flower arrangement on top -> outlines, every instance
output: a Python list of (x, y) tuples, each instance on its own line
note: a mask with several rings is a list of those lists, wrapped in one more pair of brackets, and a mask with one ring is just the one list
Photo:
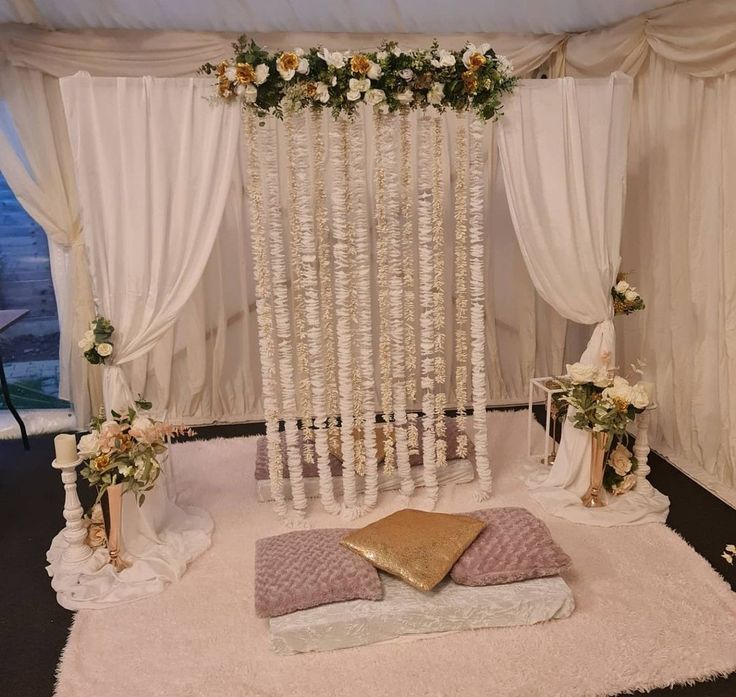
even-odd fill
[(78, 343), (79, 348), (82, 349), (85, 359), (92, 364), (104, 364), (106, 359), (112, 354), (113, 348), (113, 344), (110, 339), (115, 329), (108, 319), (98, 315), (95, 319), (91, 321), (89, 328)]
[[(627, 425), (650, 404), (650, 399), (647, 391), (641, 382), (632, 385), (624, 376), (616, 375), (610, 369), (577, 363), (566, 366), (567, 374), (557, 380), (562, 389), (561, 400), (574, 409), (567, 411), (575, 427), (598, 434), (605, 434), (603, 449), (608, 455), (603, 476), (603, 485), (607, 491), (620, 496), (636, 486), (638, 461), (625, 445), (628, 439)], [(616, 447), (610, 450), (615, 439)], [(641, 372), (635, 366), (634, 371)]]
[(180, 435), (194, 436), (194, 431), (150, 418), (139, 412), (151, 410), (151, 403), (140, 399), (123, 414), (112, 411), (110, 420), (99, 417), (93, 419), (90, 425), (90, 433), (82, 437), (78, 444), (79, 456), (87, 461), (79, 474), (97, 489), (97, 498), (95, 503), (99, 502), (108, 486), (124, 483), (124, 491), (132, 491), (139, 506), (143, 504), (146, 492), (152, 489), (160, 473), (162, 458), (172, 437)]
[(615, 315), (630, 314), (637, 311), (645, 309), (645, 305), (641, 296), (637, 291), (635, 287), (628, 282), (626, 273), (618, 273), (616, 285), (611, 290), (614, 306), (614, 311)]
[(200, 73), (217, 76), (217, 96), (228, 101), (237, 99), (261, 115), (271, 114), (281, 118), (284, 110), (330, 108), (335, 118), (341, 114), (354, 114), (359, 104), (365, 103), (387, 113), (431, 106), (439, 110), (474, 111), (481, 120), (488, 120), (500, 114), (502, 94), (511, 92), (517, 83), (511, 62), (491, 49), (490, 44), (475, 45), (468, 43), (460, 52), (441, 49), (436, 41), (428, 49), (404, 51), (394, 42), (385, 42), (374, 52), (334, 52), (322, 47), (272, 53), (241, 36), (233, 45), (235, 57), (217, 64), (207, 63), (200, 67)]

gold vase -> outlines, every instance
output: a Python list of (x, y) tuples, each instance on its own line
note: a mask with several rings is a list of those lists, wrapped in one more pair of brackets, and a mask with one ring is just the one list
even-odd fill
[(603, 478), (605, 463), (606, 448), (608, 439), (608, 434), (604, 432), (591, 432), (591, 440), (590, 485), (587, 491), (581, 499), (584, 506), (591, 508), (603, 507), (607, 504), (602, 497), (603, 485)]
[(119, 483), (108, 487), (105, 491), (107, 506), (103, 508), (103, 513), (107, 509), (107, 514), (105, 518), (109, 558), (109, 562), (116, 571), (120, 571), (128, 566), (122, 557), (121, 529), (122, 519), (122, 506), (123, 484)]

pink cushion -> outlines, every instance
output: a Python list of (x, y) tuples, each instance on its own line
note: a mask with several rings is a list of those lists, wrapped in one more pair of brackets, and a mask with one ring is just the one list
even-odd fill
[(524, 508), (491, 508), (465, 514), (487, 523), (485, 528), (454, 565), (451, 572), (451, 579), (459, 584), (470, 586), (481, 586), (505, 584), (529, 579), (557, 575), (571, 564), (571, 559), (553, 540), (547, 526)]
[(301, 530), (257, 540), (255, 559), (255, 602), (256, 612), (259, 617), (273, 617), (329, 603), (359, 599), (378, 600), (382, 598), (382, 587), (377, 570), (369, 563), (338, 543), (351, 529), (333, 529)]

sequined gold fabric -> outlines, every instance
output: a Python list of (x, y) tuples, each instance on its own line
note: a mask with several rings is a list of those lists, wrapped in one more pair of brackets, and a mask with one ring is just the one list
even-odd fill
[(350, 533), (341, 540), (342, 544), (369, 561), (376, 567), (400, 578), (413, 587), (423, 591), (430, 591), (445, 577), (457, 560), (485, 527), (485, 523), (467, 516), (428, 512), (405, 508), (363, 528)]

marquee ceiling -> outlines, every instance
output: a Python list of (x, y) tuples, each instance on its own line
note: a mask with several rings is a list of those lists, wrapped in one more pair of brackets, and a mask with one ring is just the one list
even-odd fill
[(607, 26), (649, 10), (673, 4), (673, 0), (62, 0), (0, 0), (0, 23), (15, 22), (35, 24), (58, 29), (87, 29), (91, 28), (266, 32), (333, 32), (445, 34), (459, 32), (520, 32), (551, 33), (583, 31)]

